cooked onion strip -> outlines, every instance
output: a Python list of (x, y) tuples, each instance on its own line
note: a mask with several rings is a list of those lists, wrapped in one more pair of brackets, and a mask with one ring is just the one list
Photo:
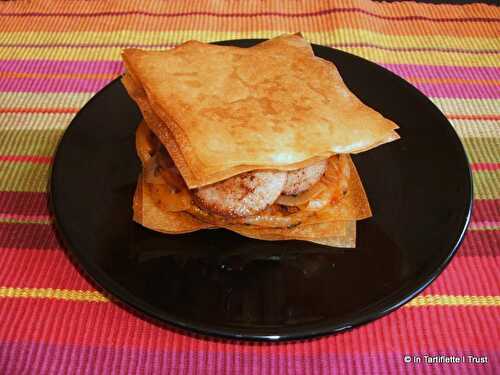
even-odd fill
[(147, 159), (143, 164), (143, 176), (144, 182), (151, 184), (160, 185), (165, 185), (166, 183), (162, 176), (160, 172), (161, 167), (159, 165), (155, 157), (154, 156)]
[(327, 189), (327, 186), (323, 182), (319, 181), (319, 182), (315, 184), (310, 188), (304, 192), (300, 194), (295, 196), (291, 195), (282, 195), (277, 199), (276, 203), (287, 206), (299, 206), (308, 202), (323, 191)]
[(334, 193), (331, 189), (325, 189), (318, 195), (314, 197), (308, 201), (304, 204), (300, 206), (301, 211), (302, 210), (309, 211), (317, 211), (322, 209), (328, 205), (329, 205), (332, 200)]
[(136, 147), (139, 157), (143, 163), (146, 163), (152, 156), (156, 151), (159, 145), (159, 141), (158, 140), (144, 122), (141, 122), (137, 129), (136, 134)]
[(186, 211), (192, 206), (191, 197), (187, 189), (180, 190), (178, 191), (174, 191), (166, 185), (154, 184), (150, 184), (148, 187), (152, 193), (155, 198), (155, 203), (165, 211), (169, 212), (173, 212)]

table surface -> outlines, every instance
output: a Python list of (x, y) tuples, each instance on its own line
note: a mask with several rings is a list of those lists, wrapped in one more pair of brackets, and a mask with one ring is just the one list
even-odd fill
[[(0, 2), (0, 374), (240, 374), (421, 373), (492, 374), (500, 372), (500, 285), (499, 281), (500, 187), (500, 8), (484, 4), (458, 5), (417, 4), (412, 2), (373, 2), (365, 0), (317, 1), (272, 0), (182, 1), (132, 0), (128, 1), (18, 1)], [(379, 63), (412, 83), (429, 97), (449, 119), (462, 140), (472, 164), (475, 192), (473, 219), (461, 249), (440, 277), (419, 296), (390, 315), (345, 333), (307, 341), (272, 344), (234, 342), (197, 337), (184, 332), (160, 327), (141, 319), (104, 297), (79, 271), (59, 241), (47, 205), (47, 182), (56, 145), (74, 115), (91, 96), (123, 71), (119, 52), (126, 47), (165, 49), (190, 39), (209, 41), (245, 38), (263, 38), (300, 30), (309, 41), (338, 48)], [(425, 356), (444, 355), (439, 361), (451, 360), (456, 355), (461, 363), (427, 364)], [(488, 363), (471, 363), (468, 356), (485, 357)]]

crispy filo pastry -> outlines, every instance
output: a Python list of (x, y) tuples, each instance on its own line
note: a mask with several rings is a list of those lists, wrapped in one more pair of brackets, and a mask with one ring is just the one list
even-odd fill
[[(266, 240), (302, 240), (314, 242), (323, 241), (322, 243), (340, 247), (353, 247), (355, 242), (355, 221), (371, 216), (370, 208), (358, 174), (349, 155), (335, 155), (329, 158), (326, 171), (319, 182), (302, 194), (290, 197), (280, 197), (277, 202), (256, 215), (235, 218), (218, 216), (202, 210), (196, 205), (191, 193), (170, 157), (156, 137), (143, 122), (137, 129), (136, 143), (137, 153), (143, 164), (143, 172), (139, 178), (133, 204), (134, 220), (148, 228), (165, 233), (176, 234), (217, 227), (228, 229), (248, 237)], [(322, 209), (317, 209), (317, 205), (322, 205)]]
[(145, 51), (137, 49), (127, 49), (122, 54), (126, 69), (123, 82), (132, 98), (137, 102), (150, 128), (165, 146), (190, 189), (211, 184), (247, 171), (264, 169), (289, 170), (301, 168), (335, 154), (357, 153), (399, 138), (395, 130), (397, 125), (360, 101), (345, 85), (334, 64), (313, 55), (310, 45), (300, 35), (294, 34), (275, 38), (251, 48), (222, 46), (190, 41), (168, 51)]
[[(143, 169), (138, 181), (133, 203), (134, 220), (146, 227), (163, 233), (176, 234), (205, 229), (223, 228), (248, 237), (265, 240), (302, 240), (335, 247), (355, 247), (356, 222), (372, 215), (366, 194), (350, 154), (362, 152), (399, 138), (396, 124), (362, 102), (347, 88), (334, 64), (315, 56), (310, 44), (299, 34), (278, 36), (249, 48), (213, 45), (191, 40), (169, 51), (145, 51), (127, 48), (122, 54), (126, 70), (121, 82), (141, 110), (144, 120), (137, 128), (136, 147)], [(205, 205), (197, 192), (222, 182), (259, 171), (271, 171), (275, 174), (288, 176), (308, 168), (323, 168), (314, 183), (296, 193), (278, 190), (269, 203), (251, 214), (242, 215), (227, 211), (218, 212)]]
[[(260, 227), (248, 225), (233, 225), (227, 224), (219, 227), (238, 233), (247, 237), (264, 240), (300, 240), (314, 242), (328, 246), (349, 248), (355, 246), (356, 230), (356, 221), (334, 221), (324, 223), (304, 225), (298, 225), (291, 228), (280, 228)], [(179, 234), (191, 232), (203, 229), (216, 229), (218, 226), (200, 221), (185, 211), (164, 211), (151, 193), (151, 184), (144, 183), (141, 175), (138, 182), (133, 205), (134, 221), (152, 230), (169, 234)]]

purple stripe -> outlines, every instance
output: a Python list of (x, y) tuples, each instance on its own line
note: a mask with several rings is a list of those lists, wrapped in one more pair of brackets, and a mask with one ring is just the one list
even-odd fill
[[(0, 80), (0, 91), (5, 92), (97, 92), (111, 81), (108, 79), (80, 79), (64, 78), (60, 79), (56, 78), (13, 78)], [(497, 87), (489, 85), (469, 84), (420, 84), (418, 83), (414, 85), (428, 96), (433, 97), (462, 98), (500, 98), (500, 91)]]
[[(413, 52), (439, 52), (450, 53), (473, 54), (481, 55), (482, 54), (499, 54), (500, 50), (492, 49), (469, 49), (449, 48), (427, 47), (395, 47), (383, 46), (370, 43), (340, 43), (331, 45), (331, 47), (338, 48), (370, 48), (388, 51)], [(110, 43), (112, 44), (100, 43), (52, 43), (32, 44), (0, 44), (0, 48), (159, 48), (168, 49), (176, 46), (176, 44), (168, 43), (156, 44)]]
[(155, 17), (179, 17), (202, 16), (209, 16), (227, 18), (248, 18), (262, 16), (272, 16), (296, 18), (328, 15), (336, 13), (358, 13), (381, 19), (394, 20), (394, 21), (419, 20), (435, 22), (488, 22), (495, 23), (500, 22), (500, 18), (474, 17), (448, 17), (436, 18), (417, 15), (399, 16), (389, 16), (373, 13), (360, 8), (350, 7), (334, 8), (310, 12), (291, 13), (271, 11), (244, 13), (228, 13), (204, 11), (172, 12), (173, 13), (157, 12), (159, 13), (138, 10), (130, 11), (110, 11), (87, 13), (65, 12), (26, 12), (22, 13), (8, 12), (0, 13), (0, 16), (21, 17), (84, 17), (89, 18), (96, 17), (137, 15)]
[(400, 64), (380, 64), (398, 75), (409, 77), (445, 78), (463, 78), (486, 79), (497, 79), (500, 75), (500, 68), (494, 67), (473, 67), (426, 65)]
[[(61, 74), (72, 73), (96, 73), (119, 74), (123, 71), (123, 65), (120, 60), (94, 61), (50, 60), (0, 60), (0, 72), (39, 73), (57, 73)], [(410, 64), (380, 64), (399, 75), (409, 77), (447, 78), (499, 79), (500, 74), (500, 68), (494, 67), (471, 67), (449, 66), (416, 65)]]
[(40, 73), (57, 73), (61, 74), (74, 73), (112, 73), (120, 74), (123, 70), (123, 64), (121, 60), (94, 61), (52, 60), (0, 60), (0, 72)]
[(15, 79), (4, 79), (0, 80), (0, 92), (74, 92), (97, 92), (112, 80), (106, 79), (49, 79), (45, 78), (41, 79), (31, 78), (17, 78)]
[[(433, 373), (438, 369), (441, 374), (493, 374), (495, 369), (499, 364), (499, 351), (447, 350), (441, 353), (390, 352), (386, 353), (375, 352), (369, 353), (338, 353), (325, 351), (318, 354), (308, 354), (308, 350), (292, 349), (283, 354), (281, 350), (273, 351), (273, 345), (257, 344), (251, 351), (243, 346), (242, 350), (219, 351), (207, 350), (211, 345), (192, 345), (190, 351), (180, 350), (178, 345), (159, 350), (122, 347), (118, 348), (27, 342), (2, 342), (0, 346), (0, 369), (3, 374), (40, 373), (58, 374), (62, 373), (87, 375), (102, 374), (184, 374), (188, 375), (201, 374), (276, 374), (284, 372), (291, 374), (313, 373), (330, 374), (363, 373), (363, 369), (376, 369), (376, 373)], [(465, 356), (465, 363), (449, 363), (433, 364), (425, 363), (425, 356), (442, 355), (460, 357)], [(489, 359), (487, 364), (467, 363), (467, 355), (485, 356)], [(421, 357), (421, 363), (405, 363), (404, 358), (408, 354)], [(314, 342), (304, 342), (299, 347), (314, 345)]]

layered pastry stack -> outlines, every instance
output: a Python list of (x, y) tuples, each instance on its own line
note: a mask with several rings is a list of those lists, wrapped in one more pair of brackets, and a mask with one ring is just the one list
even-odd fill
[(142, 112), (144, 120), (138, 127), (136, 137), (137, 152), (143, 166), (133, 201), (134, 220), (151, 229), (172, 234), (212, 228), (225, 228), (245, 236), (265, 240), (303, 240), (338, 247), (355, 247), (356, 221), (370, 217), (372, 213), (359, 176), (349, 154), (361, 152), (398, 138), (397, 125), (360, 101), (345, 85), (334, 64), (315, 56), (309, 43), (298, 34), (281, 36), (248, 48), (214, 45), (190, 41), (168, 51), (125, 50), (122, 54), (126, 69), (123, 84)]

